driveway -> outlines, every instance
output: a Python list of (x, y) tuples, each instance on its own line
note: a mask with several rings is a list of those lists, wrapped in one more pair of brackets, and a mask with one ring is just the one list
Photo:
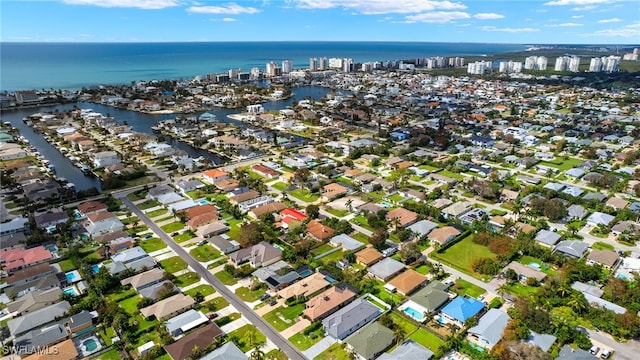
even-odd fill
[(314, 359), (318, 355), (332, 345), (338, 341), (330, 336), (326, 336), (321, 340), (308, 349), (302, 352), (306, 357), (310, 359)]

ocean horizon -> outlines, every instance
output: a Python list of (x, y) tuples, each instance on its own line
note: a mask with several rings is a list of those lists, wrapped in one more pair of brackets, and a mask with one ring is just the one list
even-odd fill
[(129, 84), (134, 81), (144, 81), (168, 79), (188, 79), (212, 73), (226, 72), (230, 69), (240, 69), (247, 72), (256, 66), (264, 70), (267, 63), (273, 61), (280, 65), (283, 60), (292, 60), (294, 69), (309, 68), (309, 58), (333, 57), (352, 58), (358, 63), (373, 61), (402, 60), (438, 56), (472, 56), (487, 55), (526, 50), (526, 44), (443, 42), (386, 42), (324, 41), (305, 42), (301, 41), (247, 42), (163, 42), (81, 43), (32, 43), (0, 42), (0, 91), (5, 92), (34, 89), (61, 89), (78, 90), (84, 87), (102, 85)]

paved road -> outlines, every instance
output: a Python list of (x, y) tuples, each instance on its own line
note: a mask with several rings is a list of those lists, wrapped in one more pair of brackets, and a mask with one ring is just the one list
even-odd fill
[(610, 335), (601, 332), (597, 332), (587, 329), (588, 333), (592, 340), (602, 344), (611, 349), (616, 350), (613, 354), (612, 359), (619, 360), (634, 360), (638, 359), (638, 354), (640, 354), (640, 342), (633, 340), (626, 343), (620, 343), (615, 341)]
[(157, 225), (142, 211), (129, 200), (125, 197), (120, 198), (125, 205), (170, 247), (179, 256), (187, 262), (190, 267), (212, 286), (239, 311), (245, 317), (273, 342), (280, 350), (284, 351), (289, 359), (306, 359), (306, 357), (275, 330), (215, 277), (202, 265), (192, 257)]

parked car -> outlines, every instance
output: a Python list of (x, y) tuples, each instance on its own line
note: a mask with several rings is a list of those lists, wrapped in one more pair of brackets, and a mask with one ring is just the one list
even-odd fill
[(150, 238), (154, 236), (151, 234), (146, 234), (145, 237), (145, 239), (149, 239)]
[(601, 359), (605, 359), (609, 358), (611, 354), (611, 350), (607, 349), (605, 349), (601, 354)]
[(220, 315), (217, 313), (210, 313), (209, 315), (208, 313), (208, 318), (210, 319), (214, 319), (218, 317)]
[(269, 303), (270, 306), (273, 306), (277, 304), (277, 301), (275, 299), (271, 299)]
[(197, 245), (200, 246), (204, 245), (208, 242), (206, 240), (202, 240), (198, 242)]
[(260, 301), (263, 301), (270, 298), (270, 295), (266, 293), (262, 295), (259, 298)]
[(595, 355), (599, 352), (600, 348), (598, 346), (594, 345), (590, 348), (589, 352), (593, 355)]
[(172, 237), (175, 236), (179, 235), (179, 232), (175, 232), (171, 234)]

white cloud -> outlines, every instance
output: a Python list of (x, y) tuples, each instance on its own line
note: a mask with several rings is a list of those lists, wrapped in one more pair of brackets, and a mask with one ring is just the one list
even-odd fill
[(482, 30), (482, 31), (497, 32), (519, 33), (522, 32), (538, 32), (539, 30), (540, 29), (526, 27), (524, 28), (512, 28), (508, 27), (504, 28), (500, 28), (493, 26), (483, 26), (478, 28)]
[(583, 5), (600, 4), (612, 2), (614, 0), (553, 0), (555, 1), (551, 1), (544, 3), (544, 5), (551, 6), (558, 6), (579, 5)]
[(608, 29), (596, 31), (592, 34), (588, 34), (587, 36), (602, 37), (615, 37), (632, 38), (636, 38), (640, 37), (640, 21), (632, 24), (628, 25), (615, 29)]
[(573, 19), (577, 19), (582, 18), (585, 16), (583, 15), (576, 15), (572, 16)]
[(479, 13), (472, 16), (475, 18), (481, 20), (501, 19), (504, 18), (504, 15), (499, 14), (495, 13)]
[(237, 19), (228, 17), (226, 17), (221, 20), (224, 22), (234, 22), (238, 21)]
[(235, 15), (240, 14), (253, 14), (258, 13), (262, 10), (252, 7), (247, 7), (241, 6), (235, 3), (229, 3), (222, 6), (192, 6), (187, 9), (187, 11), (192, 13), (207, 14), (231, 14)]
[(306, 9), (320, 9), (341, 8), (368, 15), (395, 13), (418, 13), (427, 11), (442, 10), (457, 10), (466, 9), (467, 6), (458, 2), (453, 2), (446, 0), (438, 1), (426, 0), (422, 1), (410, 0), (396, 0), (392, 1), (386, 0), (289, 0), (289, 3), (295, 4), (296, 7)]
[(549, 24), (543, 25), (546, 27), (572, 27), (583, 26), (583, 24), (579, 23), (562, 23), (558, 24)]
[(575, 7), (570, 10), (574, 11), (588, 11), (596, 9), (598, 7), (595, 5), (587, 5), (585, 6), (579, 7)]
[(618, 18), (612, 18), (608, 19), (603, 19), (596, 22), (600, 23), (608, 23), (621, 22), (622, 20)]
[(129, 8), (152, 9), (162, 9), (164, 8), (178, 6), (179, 2), (176, 0), (63, 0), (65, 3), (75, 5), (89, 5), (108, 8), (116, 7), (121, 8)]
[(448, 23), (457, 20), (463, 19), (467, 19), (471, 17), (468, 13), (464, 12), (428, 12), (430, 13), (425, 13), (407, 16), (406, 17), (406, 22), (411, 23)]

